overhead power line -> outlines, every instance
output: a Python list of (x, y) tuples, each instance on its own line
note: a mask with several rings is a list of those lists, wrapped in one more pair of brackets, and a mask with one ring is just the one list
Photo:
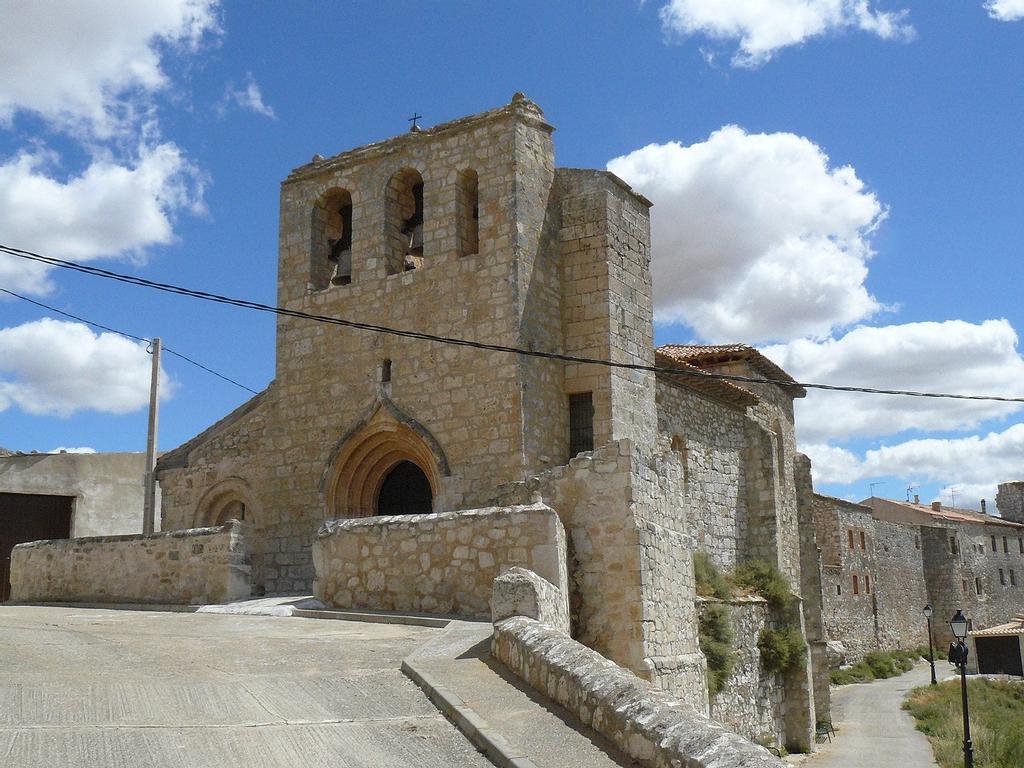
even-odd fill
[(1011, 397), (991, 395), (973, 395), (823, 384), (719, 373), (637, 363), (611, 361), (515, 347), (444, 336), (310, 313), (150, 280), (40, 254), (0, 244), (0, 252), (29, 260), (102, 278), (165, 292), (268, 313), (389, 335), (477, 349), (566, 362), (666, 374), (697, 379), (708, 379), (751, 384), (768, 384), (786, 387), (798, 386), (817, 390), (939, 399), (1024, 403), (1024, 397)]
[[(152, 344), (152, 340), (98, 323), (64, 311), (27, 297), (5, 288), (0, 288), (1, 292), (49, 311), (96, 328), (119, 335), (132, 340)], [(166, 346), (162, 346), (163, 351), (175, 356), (194, 366), (203, 370), (221, 379), (253, 394), (258, 394), (258, 392), (204, 365), (189, 357)]]

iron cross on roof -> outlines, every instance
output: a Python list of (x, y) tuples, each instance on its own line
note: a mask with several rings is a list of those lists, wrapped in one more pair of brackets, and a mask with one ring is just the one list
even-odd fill
[(423, 117), (423, 116), (414, 111), (414, 115), (407, 119), (412, 123), (410, 130), (412, 132), (419, 132), (422, 130), (418, 125), (417, 121)]

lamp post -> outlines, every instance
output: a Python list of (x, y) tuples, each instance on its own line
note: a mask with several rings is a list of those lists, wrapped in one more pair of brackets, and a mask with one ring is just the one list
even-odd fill
[(933, 610), (929, 603), (923, 608), (923, 613), (927, 621), (928, 640), (929, 650), (929, 661), (931, 669), (931, 685), (937, 685), (933, 648), (931, 624), (931, 618), (933, 614)]
[(970, 735), (969, 710), (966, 676), (966, 667), (968, 655), (968, 649), (965, 641), (967, 636), (968, 628), (968, 620), (959, 609), (950, 621), (950, 627), (957, 640), (950, 648), (950, 660), (959, 666), (961, 675), (962, 705), (964, 736), (963, 748), (965, 763), (965, 768), (973, 768), (974, 764), (973, 753), (973, 747)]

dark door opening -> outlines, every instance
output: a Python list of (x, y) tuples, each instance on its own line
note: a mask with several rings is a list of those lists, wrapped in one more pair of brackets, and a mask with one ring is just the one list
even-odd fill
[(1019, 676), (1024, 676), (1024, 670), (1022, 666), (1021, 651), (1018, 636), (975, 637), (975, 641), (978, 658), (979, 672), (983, 674), (1003, 674)]
[(426, 514), (432, 512), (432, 492), (429, 481), (421, 469), (415, 463), (404, 461), (394, 467), (385, 478), (378, 497), (377, 515)]
[(10, 598), (10, 569), (12, 548), (17, 544), (35, 540), (68, 538), (70, 534), (71, 516), (74, 497), (30, 494), (0, 493), (0, 603)]

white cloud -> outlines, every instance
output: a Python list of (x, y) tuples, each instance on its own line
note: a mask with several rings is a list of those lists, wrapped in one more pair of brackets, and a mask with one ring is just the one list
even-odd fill
[[(1024, 463), (1024, 423), (1017, 423), (1003, 431), (952, 439), (918, 439), (866, 451), (862, 459), (850, 451), (825, 445), (806, 445), (801, 449), (811, 457), (815, 483), (848, 483), (873, 477), (892, 476), (932, 481), (957, 488), (957, 506), (976, 506), (981, 498), (993, 501), (998, 483), (1020, 476)], [(947, 504), (950, 500), (947, 493), (941, 500)]]
[[(201, 207), (202, 179), (173, 143), (141, 148), (133, 165), (123, 165), (111, 160), (96, 159), (79, 175), (63, 181), (56, 179), (56, 157), (48, 152), (24, 152), (0, 165), (0, 229), (6, 244), (52, 256), (81, 260), (139, 252), (147, 246), (170, 243), (173, 239), (172, 219), (175, 212), (185, 207), (194, 211)], [(13, 290), (39, 294), (50, 289), (45, 268), (15, 257), (0, 255), (0, 282)]]
[(689, 323), (704, 340), (760, 342), (829, 334), (834, 328), (867, 318), (882, 308), (865, 287), (868, 260), (873, 254), (868, 239), (887, 213), (874, 194), (867, 191), (851, 166), (833, 167), (822, 149), (806, 138), (789, 133), (749, 134), (737, 126), (726, 126), (712, 133), (707, 140), (688, 146), (675, 142), (652, 144), (609, 162), (607, 167), (651, 199), (655, 314), (660, 323)]
[(847, 29), (857, 29), (874, 34), (883, 39), (911, 39), (915, 31), (907, 21), (908, 10), (884, 11), (874, 10), (868, 0), (711, 0), (670, 0), (662, 8), (660, 14), (663, 29), (671, 35), (684, 37), (701, 34), (720, 41), (738, 41), (738, 49), (732, 57), (733, 66), (756, 67), (765, 64), (780, 49), (802, 43), (808, 39)]
[(1012, 21), (1024, 19), (1024, 0), (988, 0), (984, 6), (992, 18), (1003, 21)]
[(248, 73), (242, 87), (236, 88), (233, 83), (228, 85), (224, 99), (218, 107), (218, 111), (222, 116), (226, 113), (228, 106), (232, 104), (242, 109), (254, 112), (272, 119), (276, 119), (275, 110), (264, 102), (261, 90), (251, 73)]
[(49, 453), (93, 454), (97, 453), (96, 449), (89, 447), (71, 447), (59, 446), (59, 447), (52, 449)]
[(35, 113), (56, 126), (105, 137), (134, 122), (145, 106), (145, 97), (169, 85), (160, 59), (169, 48), (195, 49), (206, 33), (218, 31), (216, 0), (47, 0), (46, 2), (8, 3), (3, 9), (4, 43), (0, 48), (0, 122), (9, 122), (19, 110)]
[[(110, 333), (95, 334), (84, 324), (46, 319), (0, 330), (0, 412), (14, 405), (29, 414), (67, 416), (83, 409), (123, 415), (148, 405), (151, 370), (151, 360), (145, 345)], [(171, 396), (172, 388), (166, 374), (161, 373), (162, 397)]]
[[(761, 351), (800, 381), (879, 388), (1017, 397), (1024, 396), (1024, 360), (1017, 350), (1018, 336), (1007, 320), (990, 320), (977, 324), (953, 320), (857, 328), (840, 338), (821, 341), (801, 340), (765, 348)], [(811, 444), (842, 440), (852, 437), (890, 435), (913, 429), (925, 431), (969, 429), (988, 419), (1005, 417), (1022, 409), (1020, 404), (831, 392), (811, 390), (805, 400), (797, 402), (798, 437)]]

